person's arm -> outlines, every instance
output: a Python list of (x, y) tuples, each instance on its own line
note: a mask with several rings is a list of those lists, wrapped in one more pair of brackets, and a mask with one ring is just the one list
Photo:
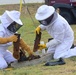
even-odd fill
[(6, 38), (0, 37), (0, 44), (4, 44), (10, 42), (16, 42), (17, 40), (17, 36), (16, 35), (12, 35), (12, 36)]
[(39, 44), (39, 49), (41, 50), (45, 48), (52, 47), (53, 47), (63, 42), (65, 33), (65, 30), (63, 26), (62, 25), (58, 26), (58, 24), (56, 28), (56, 26), (52, 29), (54, 30), (53, 33), (53, 38), (55, 39), (51, 40), (45, 44), (41, 45), (43, 44)]
[(52, 39), (54, 40), (51, 40), (47, 43), (46, 44), (47, 49), (49, 47), (53, 47), (59, 44), (59, 43), (56, 39)]
[(16, 42), (18, 38), (16, 37), (18, 36), (14, 35), (8, 37), (4, 37), (4, 32), (0, 31), (0, 44), (5, 44), (11, 42)]

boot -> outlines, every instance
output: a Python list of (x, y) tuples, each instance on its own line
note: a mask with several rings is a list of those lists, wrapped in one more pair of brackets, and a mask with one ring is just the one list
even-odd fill
[(60, 65), (64, 65), (65, 63), (65, 62), (61, 57), (58, 61), (52, 62), (48, 62), (44, 65), (47, 66), (51, 66)]

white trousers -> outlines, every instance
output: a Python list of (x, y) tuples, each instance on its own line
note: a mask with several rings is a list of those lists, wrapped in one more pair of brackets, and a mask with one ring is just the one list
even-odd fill
[(76, 56), (76, 47), (75, 47), (71, 49), (70, 49), (73, 43), (73, 41), (67, 41), (65, 42), (64, 40), (64, 42), (58, 45), (53, 47), (49, 47), (47, 51), (47, 53), (54, 53), (54, 59), (64, 58), (68, 58), (72, 56)]
[(14, 61), (16, 60), (13, 56), (11, 52), (7, 50), (7, 51), (1, 53), (0, 51), (0, 69), (3, 69), (8, 67), (8, 63), (9, 64)]

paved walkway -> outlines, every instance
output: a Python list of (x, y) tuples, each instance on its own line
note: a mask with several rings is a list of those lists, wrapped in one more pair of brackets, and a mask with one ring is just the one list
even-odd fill
[[(0, 0), (0, 5), (13, 4), (19, 4), (20, 2), (20, 0)], [(25, 0), (26, 3), (42, 3), (46, 0)]]

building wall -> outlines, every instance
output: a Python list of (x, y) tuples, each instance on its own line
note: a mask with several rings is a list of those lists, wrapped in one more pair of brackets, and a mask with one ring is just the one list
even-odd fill
[[(0, 0), (0, 5), (13, 4), (19, 4), (20, 2), (20, 0)], [(44, 3), (44, 0), (24, 0), (26, 3)], [(23, 0), (22, 0), (22, 1), (23, 1)]]

